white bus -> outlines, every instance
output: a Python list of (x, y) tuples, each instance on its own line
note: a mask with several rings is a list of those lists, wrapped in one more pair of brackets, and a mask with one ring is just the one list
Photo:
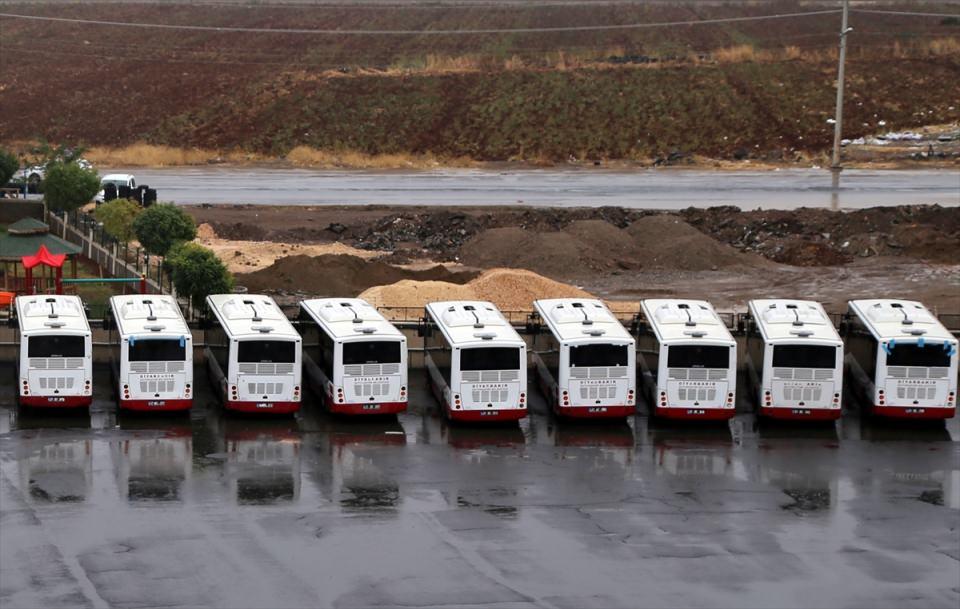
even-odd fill
[(368, 303), (360, 299), (327, 298), (307, 300), (300, 303), (300, 317), (304, 351), (303, 358), (305, 379), (331, 412), (345, 414), (390, 414), (404, 412), (407, 407), (407, 346), (405, 336)]
[(727, 327), (708, 302), (697, 300), (667, 299), (649, 299), (641, 302), (641, 309), (646, 328), (638, 334), (638, 357), (652, 415), (669, 419), (726, 420), (734, 417), (736, 400), (737, 344)]
[(636, 370), (636, 341), (600, 300), (565, 298), (538, 300), (533, 303), (537, 316), (546, 323), (548, 332), (534, 334), (532, 360), (541, 389), (558, 416), (623, 418), (635, 414)]
[(750, 381), (758, 401), (760, 416), (780, 419), (835, 420), (841, 416), (842, 377), (843, 369), (843, 342), (828, 315), (820, 304), (812, 301), (773, 299), (750, 301), (747, 325), (747, 367)]
[(212, 323), (205, 333), (205, 357), (211, 381), (220, 394), (226, 409), (245, 412), (292, 413), (299, 410), (301, 402), (301, 338), (283, 312), (270, 297), (261, 295), (233, 294), (208, 295), (206, 302), (213, 315)]
[(493, 303), (476, 301), (430, 302), (425, 308), (425, 323), (423, 328), (425, 351), (425, 363), (432, 390), (451, 420), (470, 421), (505, 421), (522, 419), (527, 413), (526, 393), (527, 371), (525, 343)]
[(19, 334), (17, 387), (19, 404), (34, 407), (88, 407), (92, 401), (92, 333), (81, 301), (78, 296), (64, 295), (17, 296), (15, 303)]
[(846, 320), (846, 359), (854, 385), (869, 406), (869, 412), (878, 416), (912, 418), (949, 418), (955, 415), (958, 380), (958, 341), (921, 303), (907, 300), (850, 300)]
[(135, 295), (111, 296), (109, 313), (105, 324), (108, 329), (108, 340), (111, 347), (111, 366), (120, 408), (139, 411), (174, 411), (191, 409), (193, 401), (193, 342), (191, 332), (174, 298), (168, 295)]

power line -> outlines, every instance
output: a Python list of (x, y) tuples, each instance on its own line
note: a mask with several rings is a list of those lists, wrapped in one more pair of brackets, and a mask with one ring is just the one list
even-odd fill
[(936, 13), (922, 12), (900, 11), (892, 11), (868, 9), (851, 9), (851, 12), (882, 15), (903, 16), (930, 17), (949, 17), (960, 18), (960, 13)]
[(320, 35), (382, 35), (386, 36), (399, 35), (460, 35), (602, 31), (716, 24), (795, 18), (840, 13), (839, 9), (765, 15), (665, 22), (549, 27), (418, 30), (385, 30), (270, 28), (254, 28), (219, 26), (184, 25), (153, 23), (109, 21), (4, 13), (0, 13), (0, 17), (38, 21), (121, 27), (130, 27), (175, 30), (206, 31), (225, 33), (254, 33)]

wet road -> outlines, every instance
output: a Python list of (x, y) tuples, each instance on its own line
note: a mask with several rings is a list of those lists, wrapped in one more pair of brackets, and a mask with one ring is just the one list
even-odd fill
[(947, 170), (918, 171), (844, 170), (838, 192), (832, 189), (830, 172), (820, 169), (795, 169), (772, 171), (738, 171), (722, 172), (678, 169), (642, 169), (634, 171), (613, 171), (600, 169), (530, 170), (501, 171), (457, 169), (426, 171), (369, 171), (205, 167), (157, 169), (101, 169), (101, 173), (117, 172), (134, 174), (140, 183), (157, 189), (161, 200), (182, 204), (235, 203), (301, 205), (329, 204), (440, 205), (516, 205), (571, 207), (623, 206), (632, 208), (677, 209), (693, 206), (735, 205), (745, 209), (766, 208), (829, 207), (850, 208), (910, 204), (960, 205), (960, 172)]
[[(955, 420), (940, 427), (876, 427), (849, 413), (837, 427), (792, 429), (758, 426), (746, 411), (725, 427), (664, 429), (637, 415), (625, 425), (559, 425), (535, 399), (533, 416), (519, 426), (481, 430), (446, 426), (415, 373), (411, 375), (412, 411), (394, 420), (354, 423), (328, 418), (311, 403), (298, 418), (275, 420), (225, 417), (212, 402), (198, 369), (198, 404), (190, 416), (158, 419), (115, 415), (109, 394), (98, 395), (91, 413), (71, 418), (29, 415), (4, 402), (0, 410), (0, 604), (4, 607), (184, 607), (188, 606), (275, 607), (485, 606), (498, 607), (957, 607), (960, 596), (960, 428)], [(97, 385), (105, 387), (106, 370), (97, 369)], [(12, 396), (13, 387), (2, 385), (0, 396)]]

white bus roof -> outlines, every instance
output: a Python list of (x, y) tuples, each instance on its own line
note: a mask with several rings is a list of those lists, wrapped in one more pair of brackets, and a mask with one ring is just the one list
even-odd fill
[(404, 335), (369, 303), (365, 300), (354, 298), (324, 298), (301, 301), (300, 306), (331, 336), (338, 339), (346, 339), (358, 337), (369, 338), (391, 338), (404, 339)]
[(183, 335), (190, 335), (190, 330), (175, 299), (168, 295), (151, 295), (135, 294), (110, 297), (110, 304), (115, 322), (121, 336), (138, 335), (156, 333)]
[(925, 339), (946, 340), (954, 340), (953, 336), (923, 304), (915, 301), (891, 299), (850, 300), (849, 305), (858, 315), (874, 336), (881, 340), (924, 337)]
[(35, 295), (31, 296), (20, 296), (15, 299), (19, 327), (22, 334), (41, 332), (53, 333), (62, 332), (90, 332), (89, 324), (80, 297), (72, 295)]
[(640, 302), (646, 320), (660, 341), (665, 344), (701, 341), (721, 342), (732, 345), (736, 343), (729, 330), (709, 302), (700, 300), (676, 299), (647, 299)]
[(452, 345), (482, 346), (491, 344), (525, 346), (524, 342), (495, 305), (489, 302), (479, 301), (446, 301), (427, 304), (427, 308), (438, 322), (441, 330)]
[(283, 312), (270, 296), (246, 294), (219, 294), (207, 296), (207, 303), (219, 320), (227, 335), (233, 338), (245, 338), (254, 337), (262, 339), (275, 339), (300, 338), (298, 334)]
[(632, 341), (635, 340), (602, 301), (593, 299), (570, 298), (536, 300), (533, 304), (537, 311), (555, 337), (564, 342)]
[(842, 345), (842, 341), (832, 322), (820, 303), (813, 301), (782, 299), (761, 299), (748, 302), (753, 317), (765, 339), (792, 342), (801, 342), (805, 340), (826, 341)]

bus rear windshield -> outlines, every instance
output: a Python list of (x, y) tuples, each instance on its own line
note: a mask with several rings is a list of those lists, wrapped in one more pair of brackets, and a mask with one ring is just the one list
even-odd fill
[(627, 366), (628, 360), (628, 347), (624, 345), (602, 344), (589, 344), (591, 345), (570, 346), (570, 367), (587, 367), (596, 366), (600, 367)]
[(351, 342), (343, 344), (343, 365), (386, 363), (401, 363), (401, 343), (396, 341), (363, 341), (361, 342)]
[(238, 343), (238, 362), (251, 363), (295, 363), (296, 342), (292, 341), (260, 340), (242, 341)]
[(28, 357), (33, 358), (68, 357), (85, 357), (85, 339), (81, 336), (46, 335), (28, 337)]
[(181, 339), (148, 339), (131, 341), (128, 350), (128, 361), (186, 361), (186, 349), (185, 342), (181, 343)]
[(729, 368), (730, 355), (731, 347), (725, 346), (688, 345), (668, 346), (668, 367), (673, 368)]
[(473, 348), (461, 350), (460, 370), (516, 370), (520, 368), (520, 349), (509, 347), (490, 347), (488, 348)]
[(942, 343), (936, 344), (926, 344), (922, 347), (915, 343), (895, 344), (886, 360), (888, 366), (940, 367), (950, 367), (950, 357), (949, 352), (943, 349)]
[(801, 345), (782, 345), (773, 347), (773, 366), (791, 368), (835, 368), (837, 363), (837, 354), (839, 350), (835, 347), (831, 346)]

